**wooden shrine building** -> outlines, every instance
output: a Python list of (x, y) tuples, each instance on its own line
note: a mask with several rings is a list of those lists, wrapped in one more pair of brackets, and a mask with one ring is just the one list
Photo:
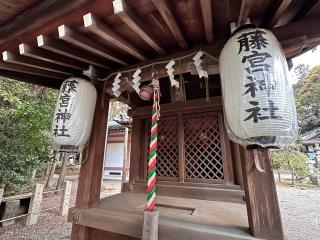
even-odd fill
[[(71, 76), (79, 76), (92, 65), (96, 68), (99, 77), (94, 81), (98, 94), (91, 135), (86, 151), (86, 158), (81, 168), (76, 204), (69, 212), (69, 220), (73, 222), (71, 240), (99, 239), (140, 239), (142, 234), (143, 214), (146, 204), (146, 168), (151, 112), (151, 102), (142, 101), (132, 87), (130, 70), (145, 66), (150, 66), (141, 72), (141, 86), (150, 84), (152, 73), (156, 70), (160, 81), (161, 104), (161, 115), (159, 123), (157, 205), (160, 212), (159, 239), (165, 240), (174, 239), (194, 240), (217, 239), (285, 239), (283, 231), (274, 181), (267, 150), (259, 150), (260, 165), (267, 172), (261, 173), (254, 166), (252, 153), (229, 140), (223, 122), (223, 113), (218, 62), (220, 51), (230, 35), (230, 25), (239, 26), (249, 20), (257, 26), (270, 29), (281, 43), (289, 63), (290, 59), (320, 44), (320, 0), (114, 0), (15, 0), (11, 1), (0, 1), (0, 49), (4, 58), (0, 63), (0, 76), (58, 89), (63, 80)], [(124, 183), (122, 193), (100, 200), (100, 188), (101, 184), (109, 100), (115, 97), (112, 91), (112, 84), (117, 71), (122, 71), (119, 99), (131, 107), (130, 114), (133, 119), (129, 182)], [(192, 60), (193, 55), (200, 49), (214, 57), (203, 60), (209, 75), (208, 81), (199, 78)], [(176, 61), (174, 74), (180, 85), (178, 89), (171, 87), (166, 70), (161, 63), (184, 56), (182, 61)]]

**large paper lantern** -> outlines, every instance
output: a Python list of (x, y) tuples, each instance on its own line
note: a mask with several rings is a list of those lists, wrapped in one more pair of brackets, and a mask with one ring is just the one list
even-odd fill
[(221, 53), (219, 62), (224, 106), (225, 122), (228, 134), (232, 140), (245, 146), (251, 145), (265, 147), (271, 147), (290, 144), (295, 138), (297, 134), (297, 127), (296, 110), (292, 86), (289, 80), (290, 77), (285, 56), (279, 42), (271, 32), (265, 29), (255, 28), (251, 27), (237, 32), (227, 41)]
[(96, 90), (92, 83), (83, 79), (72, 77), (66, 80), (62, 83), (53, 119), (52, 132), (53, 143), (58, 150), (75, 150), (80, 148), (87, 142), (90, 135), (97, 96)]

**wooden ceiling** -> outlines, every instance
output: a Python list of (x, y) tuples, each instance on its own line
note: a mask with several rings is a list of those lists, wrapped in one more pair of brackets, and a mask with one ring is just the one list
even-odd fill
[(26, 1), (8, 1), (0, 0), (0, 49), (4, 60), (0, 62), (0, 75), (55, 88), (59, 88), (62, 81), (67, 77), (73, 75), (79, 75), (92, 64), (97, 68), (102, 78), (117, 70), (152, 62), (156, 59), (169, 59), (176, 54), (182, 54), (200, 48), (205, 49), (218, 58), (220, 51), (230, 34), (230, 22), (241, 24), (248, 18), (257, 26), (271, 29), (281, 42), (284, 48), (287, 58), (291, 58), (319, 44), (320, 40), (320, 0), (174, 0), (117, 0), (114, 8), (112, 0), (86, 0), (68, 1), (62, 0)]
[(41, 1), (39, 0), (0, 0), (0, 26), (3, 25), (9, 21), (13, 19), (27, 9), (33, 6), (37, 3)]

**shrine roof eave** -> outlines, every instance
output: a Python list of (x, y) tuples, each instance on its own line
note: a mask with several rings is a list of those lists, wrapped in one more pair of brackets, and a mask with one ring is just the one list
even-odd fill
[(101, 79), (118, 70), (149, 63), (159, 59), (167, 59), (199, 49), (206, 49), (218, 59), (220, 51), (230, 35), (230, 23), (242, 24), (249, 18), (252, 23), (259, 27), (270, 29), (280, 41), (288, 60), (320, 44), (320, 3), (304, 0), (298, 1), (285, 1), (279, 5), (277, 1), (267, 0), (250, 1), (250, 4), (245, 4), (246, 0), (238, 1), (179, 1), (127, 0), (115, 0), (113, 6), (113, 1), (91, 0), (66, 1), (62, 0), (29, 0), (27, 1), (18, 1), (14, 11), (6, 6), (10, 3), (0, 3), (0, 49), (3, 54), (3, 60), (0, 64), (0, 75), (21, 81), (28, 82), (58, 89), (63, 80), (69, 76), (79, 76), (91, 65), (95, 66)]

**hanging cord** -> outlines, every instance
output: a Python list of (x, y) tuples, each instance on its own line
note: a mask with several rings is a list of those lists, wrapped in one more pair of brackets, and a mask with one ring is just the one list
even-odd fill
[(160, 93), (159, 81), (157, 77), (157, 72), (152, 72), (152, 82), (154, 95), (153, 96), (153, 101), (151, 131), (150, 145), (148, 161), (148, 173), (147, 196), (147, 212), (153, 212), (155, 207), (156, 201), (155, 202), (156, 194), (156, 171), (157, 149), (157, 140), (158, 122), (160, 115), (160, 107), (159, 103)]
[(154, 62), (146, 65), (128, 69), (128, 70), (119, 71), (111, 73), (111, 74), (104, 78), (98, 78), (98, 80), (102, 81), (106, 81), (120, 72), (122, 75), (128, 73), (132, 71), (134, 71), (138, 68), (142, 69), (141, 70), (151, 67), (153, 68), (155, 65), (159, 65), (168, 63), (171, 60), (177, 61), (192, 57), (197, 53), (200, 51), (201, 51), (205, 54), (204, 55), (213, 60), (216, 62), (220, 62), (219, 61), (217, 58), (210, 54), (200, 49), (192, 52), (186, 55), (180, 57), (174, 58), (170, 58), (170, 60), (166, 59), (166, 60)]

